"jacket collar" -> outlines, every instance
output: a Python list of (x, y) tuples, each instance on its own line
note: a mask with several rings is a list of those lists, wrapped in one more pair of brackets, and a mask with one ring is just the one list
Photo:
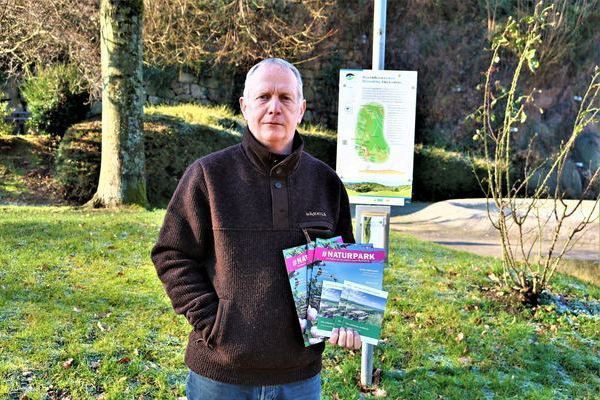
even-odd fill
[(297, 167), (302, 153), (304, 144), (303, 140), (297, 131), (295, 132), (292, 145), (292, 152), (281, 161), (277, 162), (281, 157), (272, 153), (262, 144), (257, 140), (251, 132), (247, 126), (243, 135), (241, 144), (245, 153), (253, 165), (266, 174), (270, 175), (276, 164), (278, 171), (277, 175), (287, 176)]

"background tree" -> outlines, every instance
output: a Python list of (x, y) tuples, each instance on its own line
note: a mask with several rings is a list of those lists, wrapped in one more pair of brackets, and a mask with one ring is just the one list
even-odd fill
[(102, 155), (98, 190), (89, 203), (94, 206), (116, 206), (133, 203), (147, 205), (144, 157), (144, 148), (142, 124), (143, 105), (144, 99), (142, 77), (142, 43), (143, 1), (101, 0), (100, 16), (101, 34), (102, 97)]
[(151, 64), (175, 63), (180, 65), (197, 66), (202, 62), (218, 63), (223, 62), (234, 65), (248, 65), (267, 57), (281, 57), (296, 63), (300, 63), (319, 56), (324, 48), (324, 41), (335, 33), (329, 27), (329, 21), (336, 1), (314, 0), (285, 1), (269, 0), (155, 0), (146, 2), (146, 61)]
[[(287, 58), (294, 62), (302, 62), (321, 55), (325, 45), (324, 40), (335, 33), (327, 27), (335, 1), (315, 0), (283, 1), (267, 0), (144, 0), (144, 31), (145, 61), (146, 65), (199, 67), (202, 63), (225, 62), (235, 65), (246, 65), (265, 57), (275, 56)], [(94, 97), (99, 97), (102, 88), (100, 68), (100, 17), (99, 2), (94, 0), (0, 0), (0, 70), (16, 76), (37, 66), (58, 63), (72, 63), (78, 66)]]
[(88, 89), (95, 89), (94, 93), (98, 98), (101, 88), (100, 70), (99, 23), (99, 1), (93, 0), (0, 0), (0, 70), (8, 75), (19, 76), (28, 71), (54, 64), (72, 64), (76, 66)]
[[(287, 57), (296, 61), (313, 54), (317, 45), (333, 33), (324, 29), (327, 19), (323, 10), (333, 3), (320, 0), (305, 0), (294, 2), (237, 0), (233, 1), (155, 0), (116, 1), (72, 0), (0, 0), (3, 7), (0, 13), (0, 69), (16, 77), (26, 71), (57, 63), (76, 65), (92, 96), (97, 97), (102, 93), (102, 158), (98, 191), (89, 203), (95, 206), (113, 206), (126, 203), (146, 204), (142, 119), (144, 97), (142, 78), (142, 38), (148, 44), (148, 64), (197, 66), (206, 61), (226, 61), (233, 64), (248, 63), (267, 56)], [(142, 25), (144, 2), (148, 8), (146, 34), (142, 36)]]

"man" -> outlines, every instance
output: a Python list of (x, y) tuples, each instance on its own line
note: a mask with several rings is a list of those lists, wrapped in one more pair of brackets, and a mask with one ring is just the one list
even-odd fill
[[(281, 250), (305, 243), (310, 238), (341, 235), (346, 242), (354, 242), (347, 194), (335, 172), (325, 164), (304, 152), (302, 139), (296, 131), (306, 109), (300, 74), (294, 66), (282, 59), (265, 59), (249, 70), (240, 106), (248, 126), (241, 143), (197, 160), (185, 172), (169, 204), (158, 240), (152, 252), (152, 259), (176, 312), (185, 315), (193, 327), (184, 359), (190, 370), (187, 387), (188, 399), (319, 399), (322, 344), (304, 348)], [(329, 340), (334, 344), (353, 349), (360, 349), (360, 338), (355, 332), (342, 330)]]

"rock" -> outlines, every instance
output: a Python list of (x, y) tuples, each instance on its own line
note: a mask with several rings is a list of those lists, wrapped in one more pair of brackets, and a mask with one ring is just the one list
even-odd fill
[(171, 86), (172, 89), (176, 96), (187, 95), (191, 94), (190, 93), (190, 85), (181, 83), (173, 82)]
[(195, 83), (190, 85), (190, 92), (192, 97), (197, 99), (201, 99), (206, 98), (206, 89)]
[(88, 113), (88, 118), (91, 117), (95, 116), (103, 114), (102, 113), (102, 103), (101, 101), (97, 101), (92, 104)]
[(160, 103), (161, 101), (162, 100), (158, 97), (154, 96), (148, 96), (148, 103), (152, 105), (156, 105)]
[(551, 88), (537, 91), (534, 95), (534, 104), (542, 109), (546, 109), (550, 108), (555, 105), (558, 100), (563, 90), (559, 88)]
[[(564, 198), (577, 199), (581, 198), (583, 190), (582, 179), (581, 175), (574, 161), (570, 159), (565, 162), (560, 181), (561, 189), (564, 193)], [(531, 180), (532, 187), (538, 187), (544, 179), (549, 169), (545, 168), (537, 171)], [(555, 171), (547, 181), (546, 185), (552, 198), (556, 189), (557, 179), (557, 171)]]
[(571, 198), (576, 199), (581, 198), (582, 193), (583, 189), (581, 176), (576, 166), (575, 162), (571, 160), (567, 160), (564, 165), (563, 172), (561, 179), (561, 184), (562, 188), (565, 193), (567, 198)]
[(181, 103), (183, 103), (192, 102), (194, 99), (191, 95), (187, 94), (184, 94), (180, 95), (175, 98), (176, 102)]
[(197, 82), (197, 78), (192, 74), (188, 72), (180, 71), (179, 74), (178, 78), (178, 82), (188, 84)]
[(591, 124), (586, 127), (586, 128), (576, 140), (574, 145), (573, 154), (574, 160), (583, 164), (582, 168), (589, 170), (593, 173), (596, 169), (600, 167), (600, 128)]

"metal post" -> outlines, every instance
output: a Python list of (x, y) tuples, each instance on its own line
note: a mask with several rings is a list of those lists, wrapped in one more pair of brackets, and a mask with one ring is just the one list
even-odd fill
[(373, 36), (372, 66), (372, 70), (383, 70), (385, 63), (385, 42), (386, 20), (386, 16), (387, 0), (374, 0), (374, 13)]
[[(356, 216), (356, 223), (355, 236), (357, 243), (371, 243), (377, 248), (385, 248), (388, 254), (389, 244), (389, 227), (391, 206), (377, 206), (357, 205), (355, 214)], [(373, 357), (374, 346), (363, 342), (361, 358), (361, 385), (372, 385)]]
[[(375, 247), (389, 249), (389, 230), (390, 206), (371, 206), (357, 205), (356, 210), (356, 232), (355, 237), (358, 243), (373, 243)], [(385, 63), (385, 37), (387, 0), (374, 0), (373, 44), (372, 59), (372, 70), (383, 70)], [(373, 355), (374, 346), (363, 342), (361, 360), (361, 384), (366, 385), (372, 385)], [(365, 236), (365, 218), (368, 218), (369, 228), (369, 234)], [(375, 244), (373, 239), (378, 242), (380, 242)]]

